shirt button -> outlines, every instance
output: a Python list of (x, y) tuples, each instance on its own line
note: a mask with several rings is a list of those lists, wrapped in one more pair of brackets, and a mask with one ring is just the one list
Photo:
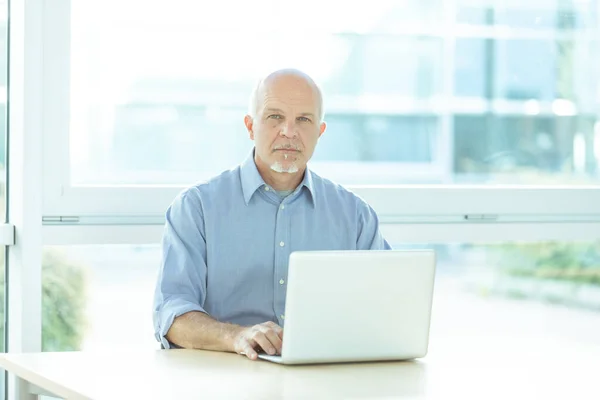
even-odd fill
[(285, 319), (285, 315), (281, 314), (283, 315), (280, 316), (283, 321)]
[(280, 279), (279, 283), (282, 285), (286, 282), (282, 279)]
[(284, 210), (285, 206), (282, 204), (280, 207), (281, 210)]
[(285, 244), (282, 240), (279, 244), (280, 247), (284, 247)]
[(265, 186), (264, 190), (267, 191), (269, 191), (269, 187), (267, 186)]

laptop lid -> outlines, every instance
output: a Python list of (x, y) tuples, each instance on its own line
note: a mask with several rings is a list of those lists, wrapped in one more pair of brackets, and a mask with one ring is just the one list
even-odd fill
[(409, 359), (423, 357), (427, 354), (436, 261), (434, 250), (388, 250), (384, 251), (322, 251), (294, 252), (290, 256), (286, 299), (284, 337), (282, 353), (284, 363), (332, 362)]

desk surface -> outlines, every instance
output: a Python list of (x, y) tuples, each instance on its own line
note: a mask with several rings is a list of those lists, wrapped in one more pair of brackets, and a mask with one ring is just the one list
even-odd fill
[(600, 347), (551, 342), (544, 339), (493, 337), (478, 340), (462, 337), (439, 340), (431, 344), (429, 355), (420, 361), (292, 366), (277, 365), (264, 361), (251, 361), (235, 354), (187, 350), (154, 350), (130, 352), (119, 350), (109, 353), (66, 352), (62, 353), (8, 354), (0, 356), (0, 366), (28, 381), (61, 397), (72, 399), (168, 399), (201, 398), (264, 399), (363, 398), (392, 399), (600, 399)]

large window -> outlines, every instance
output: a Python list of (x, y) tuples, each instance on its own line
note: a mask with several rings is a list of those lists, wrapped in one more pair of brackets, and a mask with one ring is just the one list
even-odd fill
[[(423, 196), (429, 196), (428, 188), (446, 185), (462, 191), (461, 202), (472, 209), (480, 201), (477, 196), (493, 184), (555, 188), (553, 192), (533, 192), (530, 198), (543, 205), (540, 214), (573, 213), (562, 206), (573, 201), (563, 187), (589, 187), (588, 198), (600, 201), (600, 91), (598, 7), (598, 1), (566, 1), (504, 2), (492, 0), (444, 2), (440, 0), (375, 2), (341, 9), (336, 1), (303, 2), (304, 13), (295, 12), (295, 3), (285, 0), (265, 0), (251, 3), (230, 0), (214, 3), (180, 0), (169, 3), (136, 0), (60, 2), (44, 11), (44, 55), (44, 88), (45, 182), (44, 213), (49, 216), (151, 215), (157, 218), (180, 189), (240, 163), (253, 146), (242, 123), (250, 93), (258, 78), (277, 67), (297, 67), (311, 74), (324, 88), (327, 129), (310, 164), (314, 170), (338, 182), (355, 188), (368, 200), (378, 201), (374, 196), (395, 196), (397, 207), (389, 213), (398, 214), (416, 204), (403, 204), (404, 193), (385, 190), (419, 184)], [(363, 185), (382, 185), (379, 192), (360, 192)], [(577, 205), (579, 214), (595, 214), (592, 207)], [(487, 202), (493, 214), (503, 201)], [(434, 205), (423, 215), (439, 215)], [(526, 213), (515, 206), (513, 214)]]
[[(555, 242), (523, 243), (507, 242), (483, 244), (398, 244), (396, 248), (435, 248), (438, 257), (432, 325), (432, 338), (454, 336), (480, 337), (503, 335), (558, 337), (573, 342), (584, 342), (600, 345), (600, 242)], [(44, 290), (42, 302), (43, 328), (43, 351), (130, 349), (157, 348), (152, 325), (152, 298), (159, 265), (160, 249), (158, 245), (87, 245), (83, 246), (49, 246), (45, 248), (42, 278)]]
[[(552, 2), (504, 6), (493, 1), (470, 8), (458, 1), (457, 10), (433, 0), (409, 9), (414, 19), (405, 20), (406, 2), (374, 2), (367, 7), (347, 7), (342, 14), (333, 3), (319, 6), (305, 16), (290, 14), (290, 1), (263, 1), (253, 9), (233, 0), (208, 5), (195, 1), (176, 1), (165, 10), (164, 4), (129, 0), (117, 3), (84, 1), (71, 3), (70, 104), (71, 177), (73, 184), (186, 184), (211, 176), (239, 162), (251, 146), (242, 122), (251, 88), (262, 73), (286, 65), (297, 66), (316, 76), (325, 90), (329, 132), (323, 137), (313, 161), (315, 169), (346, 184), (367, 184), (381, 162), (391, 171), (375, 183), (422, 183), (500, 182), (519, 183), (598, 183), (600, 134), (596, 124), (600, 102), (598, 94), (600, 72), (597, 68), (599, 41), (594, 2)], [(413, 169), (431, 169), (431, 175), (414, 178)], [(239, 10), (244, 19), (232, 18), (224, 9)], [(259, 21), (268, 20), (277, 22), (266, 30)], [(357, 176), (355, 170), (371, 171)], [(539, 180), (528, 177), (533, 170)], [(456, 123), (441, 123), (445, 117)]]
[[(23, 73), (27, 97), (35, 100), (24, 117), (41, 149), (29, 157), (44, 164), (39, 175), (43, 218), (39, 227), (43, 237), (42, 289), (42, 346), (43, 350), (94, 349), (155, 346), (151, 330), (151, 296), (160, 260), (159, 243), (166, 207), (182, 188), (240, 163), (253, 147), (242, 123), (256, 79), (276, 68), (296, 67), (312, 75), (324, 88), (327, 128), (310, 163), (315, 171), (354, 190), (374, 207), (380, 218), (382, 230), (396, 247), (435, 246), (441, 256), (436, 285), (436, 325), (438, 334), (474, 332), (473, 321), (508, 332), (564, 335), (574, 340), (598, 341), (598, 243), (600, 230), (600, 1), (400, 0), (365, 2), (345, 6), (334, 0), (303, 1), (279, 0), (239, 1), (57, 0), (29, 3), (34, 28), (27, 54), (34, 60)], [(49, 312), (60, 306), (63, 314)]]

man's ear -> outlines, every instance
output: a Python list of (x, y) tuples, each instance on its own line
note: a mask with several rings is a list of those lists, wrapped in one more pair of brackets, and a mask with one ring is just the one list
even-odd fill
[(244, 123), (249, 134), (249, 138), (252, 140), (254, 140), (253, 124), (253, 119), (250, 115), (246, 115), (244, 118)]
[(327, 126), (326, 122), (323, 121), (320, 125), (319, 139), (325, 131), (326, 130), (326, 126)]

